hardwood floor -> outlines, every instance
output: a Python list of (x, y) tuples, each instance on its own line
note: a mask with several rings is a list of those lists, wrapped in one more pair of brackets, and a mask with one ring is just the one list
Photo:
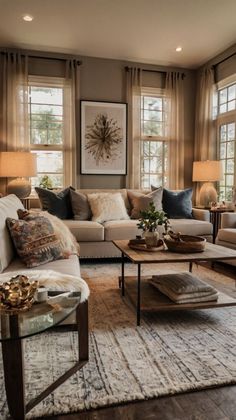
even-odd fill
[[(118, 406), (101, 409), (80, 413), (50, 417), (50, 419), (59, 420), (155, 420), (236, 420), (236, 385), (215, 388), (196, 392), (193, 392), (155, 399), (142, 402), (136, 402)], [(220, 288), (230, 295), (235, 294), (235, 285), (232, 279), (236, 280), (236, 268), (221, 264), (215, 264), (214, 270), (228, 275), (229, 279), (224, 282)], [(210, 270), (210, 264), (206, 265)]]

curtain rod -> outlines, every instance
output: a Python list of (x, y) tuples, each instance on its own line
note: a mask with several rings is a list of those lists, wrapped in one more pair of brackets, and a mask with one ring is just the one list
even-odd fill
[(23, 49), (22, 51), (16, 50), (10, 50), (8, 51), (0, 51), (0, 52), (2, 55), (6, 54), (10, 53), (9, 54), (18, 52), (23, 55), (26, 55), (31, 58), (47, 59), (59, 61), (65, 61), (69, 59), (73, 59), (75, 60), (77, 65), (82, 65), (83, 62), (79, 60), (72, 56), (66, 56), (66, 54), (63, 58), (63, 56), (51, 56), (50, 53), (46, 53), (44, 56), (40, 51), (39, 53), (35, 52), (25, 52)]
[(220, 64), (226, 61), (235, 55), (236, 55), (236, 52), (233, 53), (227, 57), (223, 59), (215, 64), (212, 65), (213, 69), (219, 65)]
[[(147, 72), (151, 72), (165, 74), (168, 72), (166, 71), (157, 70), (151, 69), (141, 69), (142, 71)], [(126, 66), (125, 69), (127, 72), (133, 68), (131, 67)], [(186, 77), (185, 76), (185, 73), (182, 73), (182, 78)]]

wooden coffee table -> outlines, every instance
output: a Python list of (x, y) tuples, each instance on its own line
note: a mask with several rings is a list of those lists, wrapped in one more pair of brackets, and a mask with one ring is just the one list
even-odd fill
[[(165, 250), (150, 252), (131, 249), (128, 245), (129, 240), (116, 240), (112, 242), (122, 252), (121, 273), (119, 280), (122, 296), (125, 296), (125, 288), (131, 300), (136, 305), (137, 315), (137, 325), (140, 326), (140, 318), (141, 310), (153, 310), (157, 311), (199, 309), (216, 308), (230, 306), (236, 306), (236, 300), (228, 296), (223, 293), (219, 292), (218, 300), (214, 302), (205, 302), (182, 304), (177, 304), (175, 303), (159, 292), (155, 290), (155, 302), (146, 305), (141, 302), (141, 279), (144, 286), (144, 293), (147, 293), (147, 286), (145, 283), (146, 277), (141, 277), (141, 264), (176, 263), (189, 262), (189, 271), (192, 271), (192, 266), (193, 262), (199, 262), (214, 261), (236, 259), (236, 251), (232, 249), (209, 243), (206, 243), (206, 247), (204, 251), (199, 253), (176, 253)], [(125, 277), (124, 273), (125, 257), (126, 257), (135, 264), (137, 264), (137, 276), (133, 276)]]

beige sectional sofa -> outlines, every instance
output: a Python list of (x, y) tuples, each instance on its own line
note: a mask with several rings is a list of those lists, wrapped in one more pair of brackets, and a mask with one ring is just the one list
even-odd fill
[[(76, 238), (80, 245), (80, 258), (106, 258), (119, 257), (121, 256), (120, 251), (116, 248), (112, 242), (114, 240), (134, 238), (142, 233), (137, 227), (138, 220), (132, 219), (127, 220), (114, 220), (100, 223), (90, 220), (64, 220), (64, 222), (69, 228)], [(200, 235), (206, 237), (208, 241), (212, 242), (212, 225), (209, 219), (209, 212), (206, 210), (192, 208), (193, 219), (170, 219), (172, 230), (185, 234)], [(106, 189), (82, 189), (77, 191), (85, 195), (100, 192), (115, 193), (120, 192), (124, 199), (128, 214), (130, 213), (130, 203), (128, 197), (127, 189), (118, 189), (114, 190)], [(146, 190), (130, 190), (133, 191), (140, 192), (145, 194), (151, 192)]]
[[(0, 198), (0, 273), (15, 272), (17, 273), (23, 270), (26, 275), (28, 269), (16, 255), (10, 235), (6, 223), (6, 218), (9, 217), (16, 219), (18, 219), (17, 209), (24, 209), (24, 208), (20, 200), (13, 194), (2, 198)], [(80, 265), (78, 256), (74, 254), (69, 257), (70, 258), (56, 260), (34, 267), (33, 270), (52, 270), (61, 274), (75, 276), (73, 277), (80, 278)], [(73, 312), (62, 324), (73, 324), (75, 321), (75, 315)]]
[[(236, 212), (232, 213), (230, 212), (226, 212), (221, 214), (221, 227), (218, 232), (215, 242), (216, 244), (229, 248), (236, 249)], [(236, 261), (232, 260), (229, 264), (236, 265)]]

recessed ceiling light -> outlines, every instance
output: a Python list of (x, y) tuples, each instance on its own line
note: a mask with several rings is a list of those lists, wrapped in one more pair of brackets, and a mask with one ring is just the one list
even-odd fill
[(34, 18), (32, 15), (26, 14), (27, 15), (23, 15), (22, 19), (27, 22), (31, 22)]
[(182, 51), (182, 47), (180, 46), (179, 45), (176, 49), (176, 52), (181, 52)]

